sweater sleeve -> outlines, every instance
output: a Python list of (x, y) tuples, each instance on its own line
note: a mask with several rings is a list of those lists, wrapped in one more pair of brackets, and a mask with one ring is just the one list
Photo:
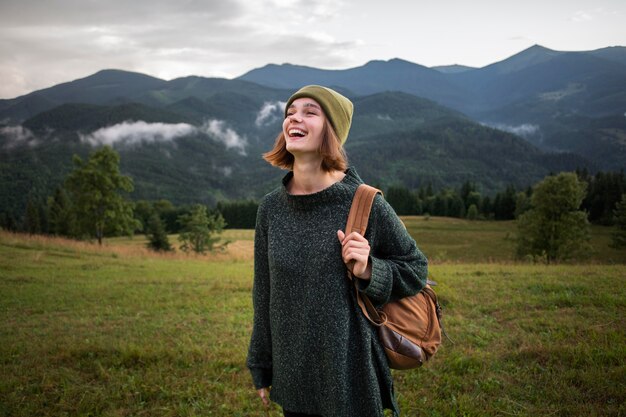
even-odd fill
[(270, 292), (270, 286), (268, 256), (267, 227), (267, 219), (265, 206), (262, 200), (257, 213), (255, 231), (254, 254), (254, 279), (252, 295), (254, 312), (253, 327), (247, 360), (247, 365), (252, 375), (253, 383), (257, 389), (269, 387), (272, 383), (272, 360), (271, 333), (269, 312)]
[(372, 275), (369, 281), (359, 280), (359, 289), (371, 299), (376, 305), (382, 305), (391, 301), (415, 294), (421, 290), (426, 284), (428, 273), (428, 265), (426, 257), (420, 250), (391, 206), (386, 202), (382, 196), (377, 195), (373, 205), (366, 237), (371, 245), (370, 256), (372, 268)]

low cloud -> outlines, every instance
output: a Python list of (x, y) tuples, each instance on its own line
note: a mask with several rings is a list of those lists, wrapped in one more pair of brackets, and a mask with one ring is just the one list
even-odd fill
[(134, 122), (126, 121), (119, 124), (102, 128), (95, 131), (87, 135), (79, 134), (81, 141), (88, 143), (94, 146), (101, 145), (112, 145), (119, 143), (132, 145), (140, 143), (168, 142), (180, 137), (191, 135), (196, 132), (196, 128), (190, 124), (182, 123), (175, 124), (157, 123), (147, 123), (143, 121)]
[(149, 123), (142, 121), (128, 121), (99, 129), (89, 134), (79, 134), (80, 140), (93, 146), (122, 144), (127, 145), (135, 145), (143, 143), (170, 142), (183, 137), (202, 134), (224, 144), (227, 149), (235, 148), (242, 155), (246, 155), (247, 138), (238, 134), (234, 129), (227, 127), (225, 122), (220, 120), (209, 120), (199, 127), (184, 123), (173, 124), (161, 123)]
[(233, 168), (229, 166), (224, 166), (226, 167), (219, 168), (219, 170), (225, 177), (229, 177), (231, 176), (233, 172)]
[(0, 127), (0, 134), (7, 137), (13, 141), (23, 142), (28, 141), (35, 138), (32, 132), (28, 129), (20, 125), (15, 126), (8, 126)]
[(277, 101), (275, 102), (265, 102), (260, 110), (257, 114), (255, 124), (258, 128), (272, 123), (279, 120), (283, 117), (283, 111), (287, 102)]
[(20, 125), (15, 126), (6, 126), (0, 127), (0, 135), (8, 139), (5, 141), (4, 146), (5, 149), (12, 149), (19, 146), (24, 145), (31, 147), (33, 147), (39, 144), (39, 140), (35, 136), (30, 130)]
[(246, 155), (247, 140), (246, 136), (241, 137), (236, 131), (229, 127), (227, 127), (225, 122), (220, 120), (208, 120), (200, 129), (200, 130), (225, 145), (227, 149), (235, 148), (241, 155)]
[(492, 124), (491, 127), (508, 132), (515, 134), (524, 138), (529, 138), (541, 133), (540, 132), (540, 126), (532, 124), (523, 124), (516, 126), (501, 124)]

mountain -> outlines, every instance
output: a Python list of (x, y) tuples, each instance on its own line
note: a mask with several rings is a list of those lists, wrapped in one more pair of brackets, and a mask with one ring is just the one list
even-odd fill
[[(294, 90), (302, 85), (314, 83), (345, 88), (358, 95), (364, 95), (387, 91), (400, 91), (423, 97), (465, 113), (478, 119), (507, 105), (530, 100), (559, 102), (564, 95), (574, 100), (571, 107), (560, 107), (558, 111), (579, 112), (591, 116), (604, 116), (623, 112), (624, 94), (626, 90), (626, 48), (619, 47), (587, 52), (568, 52), (554, 51), (539, 45), (535, 45), (504, 60), (482, 68), (474, 68), (454, 66), (429, 68), (398, 59), (386, 61), (371, 61), (361, 67), (342, 70), (324, 70), (287, 64), (266, 66), (249, 72), (238, 78), (264, 85)], [(583, 106), (579, 104), (590, 99), (594, 102)]]
[(431, 99), (445, 105), (464, 100), (463, 89), (455, 85), (447, 79), (445, 75), (438, 71), (400, 59), (392, 59), (388, 61), (371, 61), (361, 67), (344, 70), (324, 70), (286, 64), (278, 66), (270, 65), (251, 71), (236, 79), (250, 81), (259, 84), (293, 90), (308, 84), (318, 84), (346, 89), (357, 95), (365, 95), (387, 91), (400, 91)]
[(626, 65), (626, 47), (620, 46), (612, 46), (614, 47), (609, 47), (591, 51), (586, 52), (597, 57), (612, 61)]
[(112, 106), (108, 106), (79, 103), (68, 103), (40, 113), (24, 122), (23, 126), (33, 131), (39, 132), (50, 129), (58, 131), (91, 131), (108, 126), (115, 125), (130, 120), (147, 122), (178, 123), (191, 121), (191, 117), (186, 117), (180, 114), (163, 109), (153, 108), (137, 103), (129, 103)]
[(530, 184), (550, 172), (591, 165), (583, 157), (570, 154), (548, 154), (512, 134), (477, 124), (458, 112), (448, 109), (428, 100), (401, 93), (379, 93), (355, 99), (354, 104), (358, 111), (354, 119), (350, 140), (346, 144), (346, 150), (364, 178), (375, 179), (381, 187), (386, 188), (393, 185), (401, 185), (416, 189), (431, 183), (436, 189), (453, 184), (457, 186), (466, 181), (480, 183), (484, 191), (501, 189), (507, 184)]
[(534, 45), (527, 49), (504, 60), (500, 61), (479, 69), (480, 73), (493, 75), (500, 74), (508, 74), (517, 72), (541, 63), (547, 62), (562, 54), (564, 52), (555, 51), (544, 47), (540, 45)]
[[(241, 82), (233, 82), (233, 86), (202, 99), (191, 96), (161, 107), (153, 107), (140, 103), (102, 105), (66, 103), (32, 117), (19, 126), (0, 128), (0, 210), (19, 216), (29, 197), (41, 200), (52, 193), (70, 170), (73, 153), (86, 158), (96, 145), (112, 144), (121, 155), (121, 171), (134, 179), (134, 199), (167, 199), (177, 204), (200, 202), (212, 204), (224, 199), (259, 198), (276, 186), (284, 173), (264, 162), (258, 155), (270, 149), (280, 128), (283, 109), (278, 102), (260, 100), (256, 89), (234, 88)], [(594, 168), (588, 161), (576, 155), (545, 153), (515, 135), (480, 125), (459, 112), (407, 93), (386, 92), (363, 96), (351, 96), (357, 110), (346, 149), (350, 159), (365, 180), (385, 188), (395, 184), (414, 188), (431, 184), (436, 188), (447, 186), (458, 187), (467, 180), (480, 184), (485, 195), (513, 184), (522, 187), (533, 183), (551, 171), (581, 167)], [(273, 95), (284, 97), (284, 90), (273, 90)]]
[(290, 93), (286, 91), (281, 91), (245, 81), (190, 76), (167, 81), (137, 73), (118, 70), (104, 70), (84, 78), (61, 84), (12, 99), (0, 101), (0, 120), (10, 124), (19, 123), (42, 112), (66, 103), (82, 103), (100, 105), (110, 105), (128, 103), (141, 103), (155, 108), (174, 104), (190, 97), (205, 100), (219, 94), (236, 94), (241, 91), (246, 90), (246, 97), (253, 98), (256, 102), (277, 99)]
[[(626, 66), (585, 53), (551, 51), (540, 47), (533, 47), (504, 61), (477, 70), (451, 75), (457, 84), (462, 86), (471, 92), (475, 98), (472, 109), (468, 108), (463, 109), (469, 114), (480, 117), (485, 113), (494, 111), (506, 105), (530, 100), (536, 102), (547, 101), (552, 103), (562, 111), (585, 114), (591, 116), (603, 116), (619, 112), (623, 105), (626, 94)], [(565, 98), (567, 105), (563, 106)]]
[(551, 172), (586, 168), (590, 171), (626, 168), (626, 120), (624, 114), (626, 99), (626, 67), (623, 63), (624, 47), (582, 52), (562, 52), (534, 46), (507, 59), (483, 68), (453, 67), (429, 68), (398, 59), (370, 62), (363, 66), (346, 70), (325, 70), (286, 64), (265, 66), (232, 80), (191, 76), (167, 81), (135, 73), (108, 69), (84, 78), (0, 102), (0, 211), (20, 217), (29, 196), (43, 202), (71, 169), (73, 153), (85, 158), (97, 146), (111, 143), (120, 154), (122, 172), (133, 177), (135, 185), (134, 199), (168, 199), (177, 204), (200, 202), (214, 204), (221, 199), (258, 198), (276, 186), (284, 173), (262, 161), (261, 154), (270, 149), (280, 129), (286, 98), (302, 84), (317, 83), (332, 86), (351, 98), (356, 108), (351, 133), (345, 149), (364, 180), (384, 188), (397, 184), (412, 188), (433, 184), (433, 188), (456, 187), (469, 180), (477, 183), (483, 194), (492, 194), (510, 184), (525, 188)]
[(439, 66), (431, 67), (433, 69), (440, 72), (445, 74), (458, 73), (476, 69), (475, 67), (472, 67), (454, 64), (454, 65)]
[[(572, 132), (572, 127), (562, 124), (566, 121), (596, 118), (600, 121), (624, 115), (626, 99), (626, 47), (605, 48), (593, 51), (573, 52), (554, 51), (537, 44), (502, 61), (480, 68), (471, 68), (454, 66), (428, 68), (402, 60), (373, 61), (361, 67), (342, 70), (319, 70), (285, 64), (280, 66), (266, 66), (249, 72), (240, 77), (263, 85), (279, 85), (293, 90), (305, 84), (320, 82), (329, 85), (344, 87), (357, 95), (388, 91), (399, 91), (423, 97), (461, 112), (480, 123), (519, 133), (536, 146), (549, 151), (574, 152), (584, 148), (580, 134), (568, 141), (562, 139), (563, 132)], [(602, 133), (603, 127), (595, 123), (593, 132), (587, 131), (586, 138), (603, 136), (603, 143), (614, 152), (594, 152), (588, 154), (596, 165), (608, 169), (623, 167), (626, 159), (626, 149), (621, 138), (626, 132), (608, 136)]]
[(90, 76), (44, 89), (10, 100), (4, 100), (0, 107), (0, 118), (12, 122), (20, 122), (42, 111), (48, 110), (61, 104), (68, 103), (79, 103), (100, 104), (116, 102), (126, 102), (126, 98), (138, 92), (158, 88), (166, 83), (166, 81), (142, 74), (117, 70), (102, 70)]

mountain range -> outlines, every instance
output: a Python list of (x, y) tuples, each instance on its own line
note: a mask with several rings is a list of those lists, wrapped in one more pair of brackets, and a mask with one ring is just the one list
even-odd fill
[(435, 188), (456, 187), (468, 180), (476, 183), (486, 195), (511, 184), (521, 188), (532, 184), (550, 172), (586, 168), (591, 171), (623, 169), (626, 165), (626, 47), (614, 47), (582, 52), (560, 52), (536, 45), (507, 59), (482, 68), (455, 66), (429, 68), (399, 59), (372, 61), (356, 69), (326, 70), (289, 64), (268, 65), (231, 80), (193, 76), (168, 81), (142, 74), (118, 70), (104, 70), (90, 76), (0, 102), (0, 212), (21, 213), (28, 197), (44, 199), (70, 170), (72, 153), (85, 157), (96, 147), (107, 143), (120, 152), (123, 172), (133, 177), (136, 189), (132, 198), (169, 199), (176, 203), (204, 202), (211, 205), (222, 199), (258, 198), (276, 186), (283, 173), (264, 162), (259, 155), (270, 148), (280, 129), (284, 102), (294, 90), (307, 83), (331, 86), (352, 99), (355, 105), (354, 123), (345, 149), (364, 180), (384, 188), (396, 184), (414, 189), (431, 183)]

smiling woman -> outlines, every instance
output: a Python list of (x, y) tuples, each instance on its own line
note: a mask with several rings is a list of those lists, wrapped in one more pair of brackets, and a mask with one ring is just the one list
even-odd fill
[(416, 293), (424, 286), (427, 274), (427, 261), (390, 206), (379, 195), (374, 202), (367, 231), (364, 236), (354, 232), (346, 236), (343, 230), (355, 191), (363, 183), (353, 167), (349, 168), (343, 145), (348, 137), (353, 111), (352, 101), (335, 91), (321, 86), (306, 86), (291, 96), (286, 105), (283, 125), (274, 148), (263, 157), (273, 165), (291, 171), (283, 178), (283, 185), (264, 197), (259, 206), (255, 232), (253, 301), (254, 305), (254, 321), (247, 363), (255, 386), (266, 407), (271, 399), (284, 408), (285, 416), (382, 417), (385, 409), (393, 409), (394, 417), (398, 415), (391, 374), (384, 351), (378, 340), (376, 330), (363, 316), (359, 309), (352, 282), (347, 278), (347, 264), (351, 264), (359, 289), (378, 305)]

